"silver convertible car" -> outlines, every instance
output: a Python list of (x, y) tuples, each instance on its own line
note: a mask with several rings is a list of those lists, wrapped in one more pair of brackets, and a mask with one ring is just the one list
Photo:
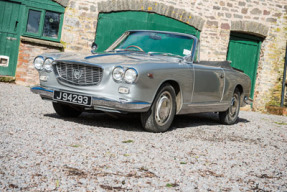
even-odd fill
[(87, 56), (79, 54), (67, 53), (46, 53), (35, 58), (34, 65), (39, 72), (40, 84), (31, 88), (32, 92), (40, 95), (42, 99), (51, 101), (57, 114), (63, 117), (77, 117), (83, 112), (102, 111), (110, 113), (140, 113), (142, 126), (145, 130), (155, 132), (163, 132), (169, 129), (173, 121), (175, 115), (206, 112), (218, 112), (220, 122), (224, 124), (232, 124), (237, 123), (240, 107), (251, 103), (250, 95), (251, 83), (250, 78), (242, 72), (231, 67), (228, 61), (217, 62), (199, 61), (199, 41), (195, 36), (187, 34), (161, 31), (127, 31), (103, 53), (95, 53), (96, 43), (92, 47), (92, 54)]

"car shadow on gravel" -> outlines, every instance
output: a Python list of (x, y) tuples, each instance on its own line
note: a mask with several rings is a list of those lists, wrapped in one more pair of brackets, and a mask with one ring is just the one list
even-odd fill
[(79, 117), (75, 118), (65, 118), (61, 117), (55, 113), (47, 114), (44, 115), (44, 116), (52, 118), (75, 123), (84, 125), (88, 126), (104, 128), (119, 129), (126, 131), (140, 132), (144, 132), (143, 128), (141, 126), (140, 118), (138, 114), (132, 114), (126, 115), (118, 114), (98, 113), (87, 113), (83, 112)]
[[(126, 131), (141, 132), (145, 132), (141, 125), (140, 118), (140, 114), (130, 114), (126, 115), (118, 114), (96, 113), (83, 113), (80, 117), (76, 118), (63, 118), (59, 116), (55, 113), (45, 114), (44, 116), (65, 121), (86, 125), (86, 126), (99, 127), (115, 129), (120, 129)], [(214, 113), (201, 113), (199, 114), (183, 115), (175, 116), (174, 120), (171, 127), (168, 131), (173, 131), (177, 129), (197, 127), (200, 126), (216, 126), (221, 125), (218, 118), (218, 114)], [(243, 118), (239, 118), (238, 123), (248, 123), (249, 121)]]
[[(171, 128), (170, 131), (177, 129), (190, 127), (207, 126), (214, 126), (223, 125), (219, 122), (219, 118), (217, 113), (197, 113), (199, 114), (180, 115), (176, 116), (174, 120)], [(249, 123), (250, 121), (246, 120), (248, 119), (240, 118), (240, 116), (237, 122), (238, 123)]]

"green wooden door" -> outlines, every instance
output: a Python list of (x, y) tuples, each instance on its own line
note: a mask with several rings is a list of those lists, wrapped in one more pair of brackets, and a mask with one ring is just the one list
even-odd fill
[(254, 94), (254, 90), (255, 86), (257, 69), (262, 39), (261, 38), (249, 35), (237, 33), (231, 33), (228, 51), (227, 58), (227, 60), (232, 61), (231, 65), (233, 67), (241, 70), (251, 78), (251, 98), (253, 98)]
[(102, 13), (99, 14), (97, 29), (96, 38), (96, 42), (99, 48), (98, 51), (100, 52), (105, 50), (118, 38), (127, 30), (156, 30), (178, 32), (185, 33), (194, 35), (199, 38), (200, 32), (191, 26), (171, 18), (166, 17), (158, 14), (152, 13), (133, 11), (128, 11), (124, 12)]
[(20, 7), (21, 5), (17, 3), (9, 1), (6, 1), (0, 0), (0, 75), (15, 76), (18, 54), (20, 36), (19, 33), (20, 25), (19, 21)]

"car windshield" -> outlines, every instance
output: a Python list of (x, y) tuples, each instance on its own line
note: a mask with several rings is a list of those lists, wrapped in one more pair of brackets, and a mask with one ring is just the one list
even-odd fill
[(158, 32), (146, 31), (127, 32), (123, 37), (119, 39), (120, 41), (117, 42), (110, 48), (114, 51), (140, 51), (157, 54), (171, 55), (182, 56), (190, 55), (192, 46), (194, 41), (192, 37), (171, 33)]

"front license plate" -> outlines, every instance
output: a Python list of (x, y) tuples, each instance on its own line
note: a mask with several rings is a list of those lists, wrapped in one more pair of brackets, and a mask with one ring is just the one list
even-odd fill
[(61, 101), (69, 103), (78, 104), (78, 105), (91, 106), (91, 98), (92, 97), (83, 95), (71, 93), (59, 91), (54, 91), (54, 100)]

